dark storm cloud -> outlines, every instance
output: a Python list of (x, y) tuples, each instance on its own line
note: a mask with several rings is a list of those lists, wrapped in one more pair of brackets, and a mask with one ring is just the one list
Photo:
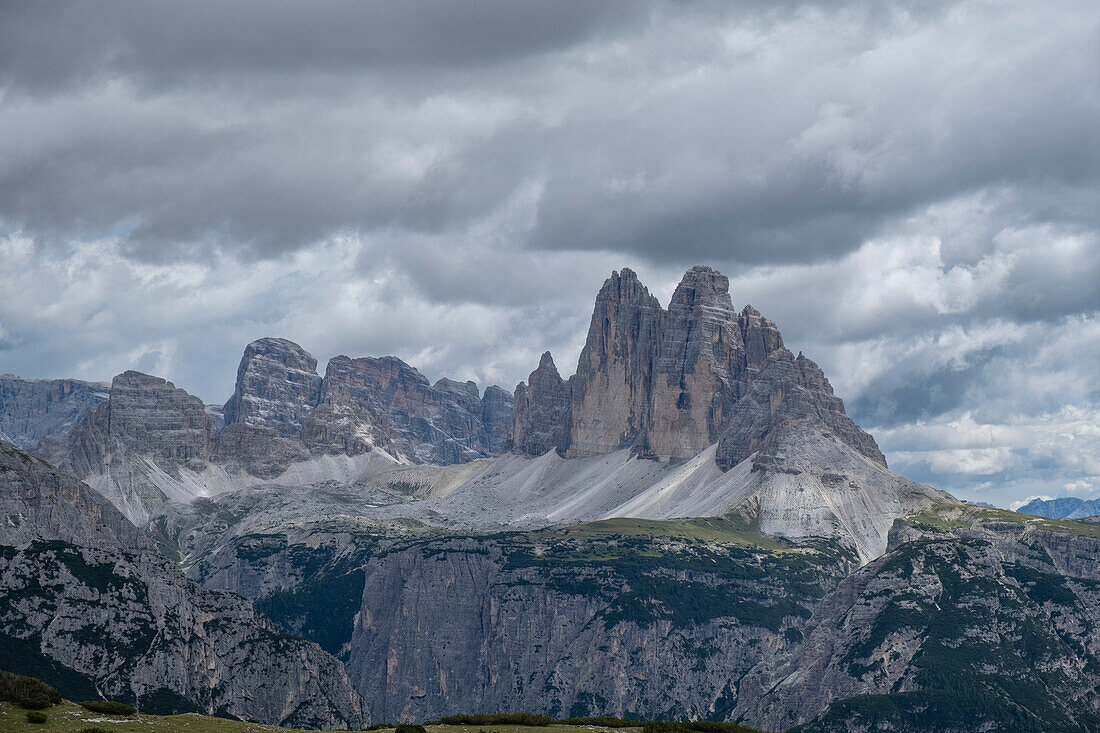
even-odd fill
[(29, 93), (49, 93), (112, 75), (131, 76), (150, 86), (173, 85), (198, 78), (240, 73), (297, 74), (313, 72), (344, 73), (395, 68), (434, 69), (501, 63), (564, 48), (606, 31), (622, 32), (647, 15), (647, 4), (622, 0), (595, 3), (584, 0), (561, 0), (552, 4), (528, 0), (479, 0), (461, 3), (439, 0), (417, 2), (332, 0), (305, 3), (263, 0), (228, 2), (205, 0), (183, 3), (152, 4), (138, 0), (97, 4), (47, 1), (6, 3), (0, 16), (0, 77)]
[[(766, 106), (773, 89), (754, 80), (751, 64), (779, 26), (823, 10), (814, 3), (683, 4), (493, 2), (469, 3), (193, 3), (155, 7), (146, 3), (19, 3), (6, 5), (0, 28), (0, 77), (6, 84), (14, 134), (11, 145), (21, 149), (0, 175), (0, 199), (8, 226), (55, 241), (126, 230), (131, 253), (151, 259), (173, 259), (219, 248), (249, 257), (276, 256), (340, 231), (446, 231), (485, 215), (532, 178), (546, 183), (537, 224), (512, 240), (539, 248), (610, 249), (666, 260), (670, 241), (684, 254), (726, 251), (747, 262), (803, 260), (843, 251), (878, 229), (883, 218), (919, 201), (921, 196), (885, 192), (874, 197), (836, 176), (835, 165), (809, 151), (760, 159), (755, 150), (773, 149), (814, 121), (816, 106), (744, 116), (743, 108)], [(855, 27), (840, 54), (865, 50), (913, 13), (902, 5), (831, 3), (824, 6)], [(377, 161), (378, 140), (395, 140), (434, 160), (405, 176)], [(752, 37), (746, 49), (730, 51), (718, 30), (725, 24)], [(695, 69), (717, 71), (710, 84), (674, 88)], [(525, 106), (492, 120), (493, 105)], [(392, 121), (404, 115), (413, 121), (411, 134)], [(460, 110), (430, 104), (453, 96)], [(25, 135), (45, 123), (55, 135)], [(672, 88), (653, 95), (648, 86)]]

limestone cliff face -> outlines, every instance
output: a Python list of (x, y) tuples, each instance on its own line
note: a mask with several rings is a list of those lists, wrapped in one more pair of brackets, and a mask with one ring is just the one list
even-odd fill
[(529, 375), (527, 382), (522, 382), (516, 387), (515, 399), (513, 443), (515, 449), (529, 455), (538, 456), (555, 449), (560, 455), (565, 455), (570, 446), (572, 425), (572, 388), (570, 383), (562, 380), (549, 352), (544, 352), (538, 368)]
[(80, 478), (106, 468), (112, 454), (125, 452), (146, 456), (167, 472), (175, 471), (180, 465), (201, 470), (213, 446), (213, 426), (202, 401), (163, 379), (133, 371), (127, 371), (115, 377), (112, 383), (108, 401), (73, 430), (69, 441), (72, 449), (62, 464)]
[(118, 511), (73, 476), (58, 471), (43, 460), (5, 444), (0, 444), (0, 545), (21, 546), (35, 539), (44, 537), (87, 547), (144, 550), (152, 549), (151, 541)]
[[(564, 390), (556, 373), (542, 377), (542, 367), (535, 372), (546, 384), (538, 390), (525, 383), (518, 387), (514, 449), (533, 456), (551, 446), (570, 456), (591, 456), (630, 447), (643, 456), (678, 460), (693, 457), (719, 442), (718, 463), (726, 470), (762, 446), (769, 435), (777, 435), (796, 421), (811, 422), (833, 433), (858, 452), (885, 466), (885, 461), (874, 440), (851, 421), (818, 366), (800, 355), (797, 360), (785, 349), (777, 326), (750, 306), (735, 312), (730, 298), (728, 278), (708, 267), (697, 266), (686, 272), (665, 311), (628, 268), (612, 274), (597, 295), (587, 340), (575, 376), (568, 381), (570, 407), (567, 416), (560, 406)], [(568, 439), (546, 441), (559, 416), (568, 422)]]
[(207, 591), (186, 579), (179, 568), (153, 551), (151, 543), (112, 506), (75, 479), (14, 448), (0, 446), (0, 593), (0, 636), (5, 648), (19, 650), (9, 664), (24, 664), (35, 670), (66, 670), (58, 685), (75, 685), (87, 693), (135, 702), (142, 709), (157, 712), (202, 711), (275, 724), (331, 728), (360, 727), (364, 721), (360, 700), (339, 663), (312, 643), (286, 637), (239, 595)]
[(286, 631), (312, 637), (342, 657), (374, 720), (420, 720), (458, 712), (522, 709), (556, 716), (610, 714), (650, 718), (688, 717), (738, 721), (763, 730), (849, 731), (1093, 730), (1100, 705), (1100, 643), (1094, 630), (1100, 607), (1100, 533), (1095, 525), (1024, 517), (1005, 511), (940, 503), (906, 521), (896, 521), (886, 554), (858, 569), (855, 555), (833, 542), (814, 540), (797, 546), (769, 540), (728, 519), (665, 522), (618, 520), (569, 528), (465, 537), (355, 530), (339, 520), (238, 535), (220, 550), (231, 565), (213, 563), (208, 580), (257, 597)]
[(576, 374), (572, 382), (572, 420), (569, 456), (587, 456), (611, 452), (627, 446), (637, 446), (644, 450), (651, 415), (654, 363), (659, 347), (664, 312), (659, 303), (640, 282), (632, 270), (624, 268), (621, 273), (614, 271), (597, 296), (587, 340), (581, 353)]
[(355, 455), (378, 447), (388, 452), (420, 462), (448, 464), (468, 461), (491, 455), (493, 445), (503, 445), (507, 431), (503, 426), (511, 420), (511, 401), (494, 392), (488, 410), (479, 396), (475, 382), (462, 383), (444, 378), (432, 385), (420, 372), (396, 357), (360, 358), (338, 356), (329, 361), (322, 387), (321, 403), (304, 422), (301, 439), (315, 454), (342, 453)]
[[(330, 361), (324, 381), (315, 373), (316, 360), (301, 347), (285, 339), (265, 338), (249, 344), (240, 362), (234, 396), (218, 411), (161, 378), (130, 371), (114, 377), (106, 401), (84, 415), (71, 431), (45, 436), (35, 452), (91, 484), (137, 523), (146, 523), (167, 501), (186, 501), (261, 480), (276, 480), (294, 465), (323, 455), (359, 455), (376, 447), (410, 461), (445, 464), (466, 462), (498, 453), (509, 443), (513, 423), (514, 397), (498, 387), (489, 387), (482, 398), (475, 383), (441, 379), (432, 385), (416, 370), (395, 357), (352, 359), (340, 356)], [(224, 413), (225, 427), (216, 432), (214, 419)]]
[(515, 407), (515, 402), (512, 394), (498, 386), (492, 385), (486, 389), (482, 399), (482, 423), (485, 431), (486, 447), (488, 455), (494, 455), (503, 451), (511, 444)]
[(233, 474), (242, 473), (262, 479), (274, 479), (281, 475), (294, 463), (307, 460), (311, 457), (310, 452), (297, 436), (287, 437), (270, 428), (242, 423), (233, 423), (218, 433), (210, 460)]
[(731, 303), (728, 278), (707, 267), (695, 267), (687, 273), (673, 294), (662, 324), (659, 356), (656, 361), (651, 422), (647, 432), (648, 451), (657, 456), (688, 457), (696, 454), (714, 442), (745, 387), (747, 372), (747, 355), (741, 325)]
[(33, 380), (21, 379), (9, 374), (0, 375), (0, 435), (6, 436), (8, 441), (23, 449), (30, 449), (47, 436), (68, 432), (87, 413), (107, 400), (108, 385), (69, 379), (47, 380)]
[[(520, 537), (497, 539), (449, 539), (434, 541), (374, 558), (365, 567), (363, 591), (346, 659), (349, 674), (367, 702), (373, 719), (420, 720), (461, 711), (533, 710), (559, 717), (574, 715), (633, 715), (645, 718), (725, 717), (737, 700), (735, 680), (748, 671), (762, 655), (789, 644), (808, 609), (844, 572), (845, 562), (835, 557), (810, 570), (794, 559), (755, 555), (726, 547), (639, 539), (578, 545), (576, 539), (545, 537), (533, 542)], [(575, 553), (597, 549), (615, 558), (578, 562)]]
[(271, 429), (283, 436), (294, 436), (300, 433), (304, 419), (320, 401), (322, 378), (316, 373), (317, 361), (299, 345), (285, 339), (275, 338), (264, 338), (251, 342), (246, 348), (238, 369), (235, 392), (224, 407), (225, 425), (244, 424)]

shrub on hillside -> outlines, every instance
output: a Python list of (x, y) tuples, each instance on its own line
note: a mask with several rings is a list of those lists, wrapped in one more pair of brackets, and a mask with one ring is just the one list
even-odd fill
[(103, 728), (95, 726), (87, 727), (81, 729), (78, 733), (111, 733), (111, 732)]
[(136, 711), (135, 708), (127, 704), (115, 701), (103, 700), (88, 700), (79, 703), (81, 706), (90, 711), (105, 714), (127, 716), (134, 715)]
[(370, 725), (369, 727), (362, 729), (365, 731), (374, 731), (378, 730), (391, 728), (395, 728), (395, 725), (390, 723), (378, 723)]
[(754, 729), (734, 723), (728, 723), (709, 721), (652, 721), (642, 724), (643, 733), (758, 733)]
[(14, 703), (26, 709), (38, 710), (47, 708), (54, 704), (60, 703), (62, 699), (58, 691), (51, 686), (34, 678), (15, 674), (0, 670), (0, 700)]
[(395, 733), (426, 733), (426, 730), (424, 726), (419, 724), (398, 724), (395, 729)]
[(555, 722), (552, 718), (544, 715), (520, 712), (516, 713), (464, 714), (445, 716), (438, 721), (441, 725), (512, 725), (535, 726), (548, 726)]
[(612, 728), (642, 727), (642, 722), (630, 719), (611, 716), (589, 716), (587, 717), (581, 717), (569, 718), (558, 722), (568, 725), (585, 726), (592, 726)]
[(26, 713), (26, 719), (28, 723), (35, 724), (42, 724), (46, 723), (48, 719), (46, 714), (38, 711), (30, 711)]

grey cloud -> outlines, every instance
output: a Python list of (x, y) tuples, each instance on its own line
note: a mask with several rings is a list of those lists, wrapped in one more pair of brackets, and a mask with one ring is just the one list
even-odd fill
[(139, 0), (117, 1), (94, 5), (77, 2), (8, 2), (0, 19), (0, 78), (22, 90), (51, 92), (112, 75), (129, 76), (151, 86), (171, 85), (234, 73), (295, 74), (306, 72), (344, 73), (405, 67), (433, 69), (501, 63), (567, 47), (605, 31), (620, 31), (646, 18), (647, 4), (615, 0), (597, 3), (564, 0), (551, 6), (531, 0), (481, 0), (462, 4), (438, 0), (411, 3), (390, 1), (365, 3), (348, 0), (323, 0), (306, 4), (249, 0), (228, 3), (203, 0), (180, 4), (151, 5)]

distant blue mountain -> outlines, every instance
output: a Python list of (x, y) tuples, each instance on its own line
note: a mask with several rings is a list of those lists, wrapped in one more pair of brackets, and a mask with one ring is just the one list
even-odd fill
[(1087, 500), (1075, 497), (1060, 497), (1055, 499), (1046, 500), (1042, 499), (1035, 499), (1018, 509), (1016, 512), (1056, 519), (1073, 519), (1100, 515), (1100, 499)]

